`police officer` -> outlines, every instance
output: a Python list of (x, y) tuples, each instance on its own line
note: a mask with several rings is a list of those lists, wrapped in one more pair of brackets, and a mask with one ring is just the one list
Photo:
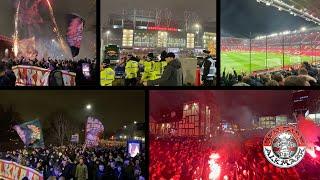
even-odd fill
[(144, 70), (144, 64), (146, 57), (144, 57), (140, 59), (139, 62), (139, 66), (140, 78), (144, 77), (143, 76)]
[(148, 53), (146, 61), (145, 60), (143, 64), (144, 68), (144, 72), (142, 76), (141, 81), (145, 81), (152, 80), (152, 78), (153, 74), (152, 74), (154, 70), (154, 62), (152, 61), (154, 58), (154, 57), (153, 53)]
[(125, 68), (125, 85), (128, 86), (136, 86), (137, 84), (138, 71), (139, 71), (138, 59), (136, 57), (132, 56), (131, 57), (127, 62)]
[(110, 66), (110, 61), (111, 60), (107, 59), (103, 61), (102, 66), (100, 73), (101, 81), (100, 79), (101, 83), (101, 86), (112, 86), (112, 84), (115, 79), (115, 72)]
[(160, 60), (155, 60), (154, 63), (154, 68), (153, 75), (151, 80), (155, 80), (161, 78), (162, 75), (165, 67), (166, 67), (167, 63), (165, 59), (167, 54), (167, 52), (165, 51), (163, 51), (160, 56)]
[(201, 67), (201, 79), (203, 82), (203, 86), (213, 86), (215, 85), (216, 77), (216, 71), (215, 62), (217, 61), (210, 56), (210, 51), (206, 50), (203, 50), (203, 53), (205, 53), (205, 57), (203, 63)]

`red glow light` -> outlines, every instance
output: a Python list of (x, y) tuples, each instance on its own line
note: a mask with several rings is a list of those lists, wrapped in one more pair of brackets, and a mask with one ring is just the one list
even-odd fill
[(220, 155), (216, 153), (214, 153), (210, 155), (208, 163), (209, 165), (210, 170), (209, 179), (211, 180), (215, 180), (219, 178), (221, 172), (221, 168), (219, 164), (215, 161), (220, 158)]

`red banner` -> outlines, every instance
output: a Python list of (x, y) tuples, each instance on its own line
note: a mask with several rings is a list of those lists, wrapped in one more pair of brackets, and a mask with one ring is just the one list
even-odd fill
[(43, 175), (35, 170), (18, 164), (14, 162), (10, 161), (0, 160), (0, 179), (6, 179), (11, 180), (22, 179), (25, 177), (26, 177), (30, 180), (43, 180)]
[[(49, 84), (49, 76), (51, 71), (48, 69), (41, 68), (33, 66), (24, 66), (20, 65), (12, 68), (14, 73), (15, 73), (16, 79), (16, 85), (19, 86), (48, 86)], [(64, 84), (64, 86), (74, 86), (76, 85), (75, 80), (76, 74), (71, 72), (63, 71), (61, 71)]]

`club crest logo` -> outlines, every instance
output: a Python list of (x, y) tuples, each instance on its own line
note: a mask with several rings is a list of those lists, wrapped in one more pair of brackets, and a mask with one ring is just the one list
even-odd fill
[(265, 137), (263, 143), (263, 151), (265, 156), (269, 162), (278, 167), (283, 168), (289, 168), (294, 166), (298, 164), (303, 158), (305, 154), (306, 150), (306, 146), (304, 138), (296, 128), (292, 126), (278, 126), (268, 132)]

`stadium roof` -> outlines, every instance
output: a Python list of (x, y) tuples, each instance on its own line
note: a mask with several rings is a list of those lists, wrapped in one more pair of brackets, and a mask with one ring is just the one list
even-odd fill
[[(276, 8), (272, 6), (262, 3), (258, 3), (257, 0), (230, 0), (228, 1), (221, 1), (221, 20), (222, 36), (249, 37), (255, 37), (264, 34), (269, 34), (275, 32), (283, 32), (283, 31), (300, 29), (302, 27), (306, 27), (308, 28), (318, 26), (314, 23), (306, 20), (296, 15), (291, 14), (286, 11), (280, 11)], [(313, 0), (314, 1), (296, 0), (286, 0), (285, 2), (297, 8), (308, 9), (306, 10), (312, 12), (313, 16), (316, 16), (316, 14), (320, 14), (318, 8), (320, 2)], [(270, 2), (270, 0), (258, 0), (261, 1), (266, 1)]]
[(283, 11), (287, 12), (292, 15), (300, 17), (306, 20), (306, 21), (310, 21), (320, 25), (319, 12), (318, 8), (320, 7), (320, 3), (314, 0), (309, 1), (293, 0), (257, 0), (257, 2), (264, 4), (277, 8), (279, 11)]
[(289, 5), (293, 6), (298, 9), (301, 10), (306, 10), (304, 11), (314, 16), (315, 17), (320, 18), (320, 1), (316, 0), (285, 0), (283, 1)]

